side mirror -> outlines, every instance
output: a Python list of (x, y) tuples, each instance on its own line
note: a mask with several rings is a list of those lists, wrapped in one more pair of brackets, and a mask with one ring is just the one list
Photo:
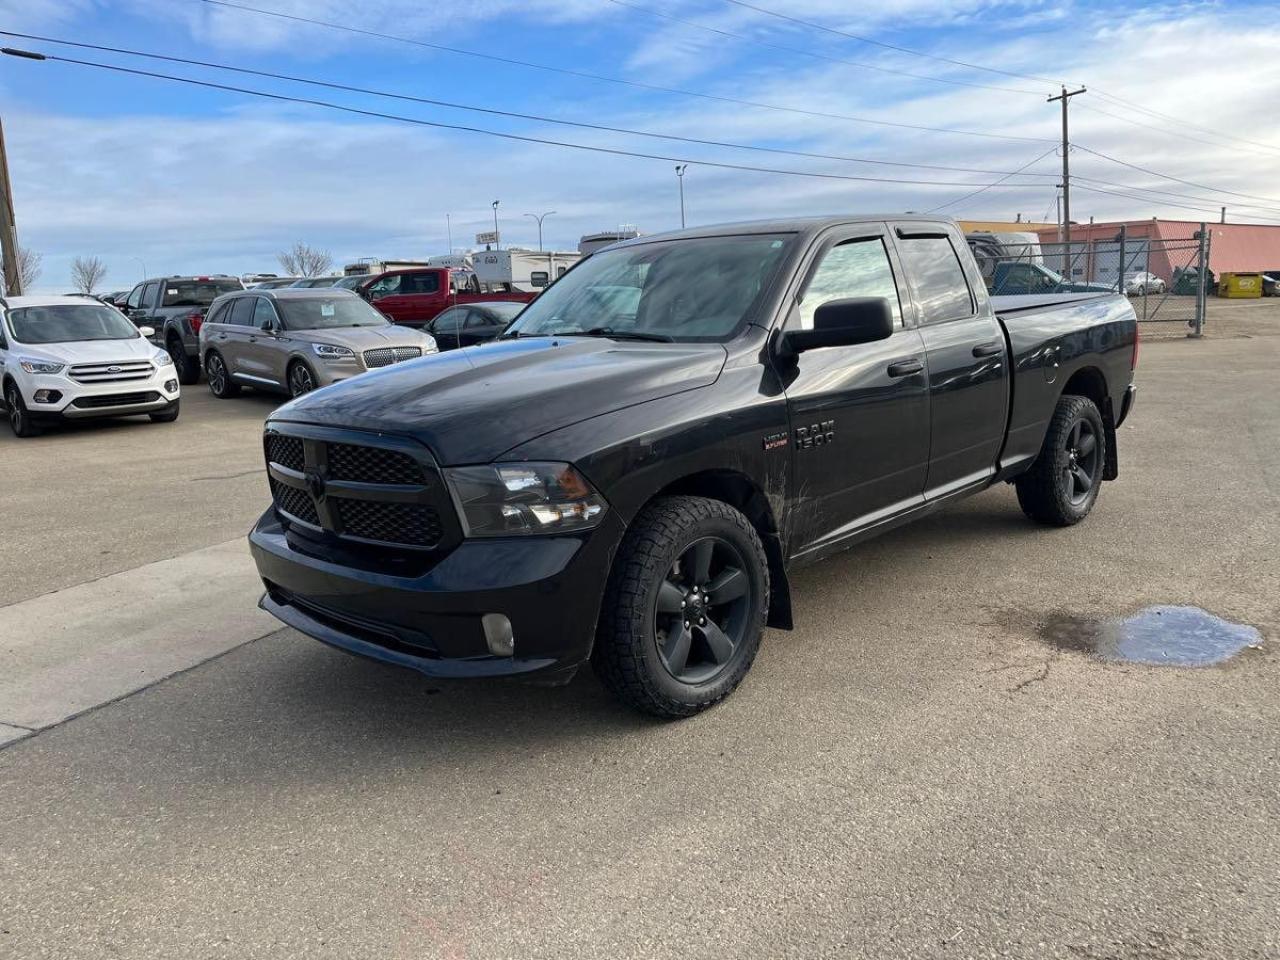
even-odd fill
[(780, 352), (784, 355), (792, 356), (808, 350), (837, 346), (857, 345), (886, 339), (892, 335), (894, 321), (890, 303), (886, 298), (868, 297), (831, 300), (818, 307), (814, 314), (812, 330), (790, 330), (783, 333), (780, 342)]
[(153, 327), (149, 326), (140, 326), (138, 331), (142, 337), (149, 339), (155, 336), (155, 331)]

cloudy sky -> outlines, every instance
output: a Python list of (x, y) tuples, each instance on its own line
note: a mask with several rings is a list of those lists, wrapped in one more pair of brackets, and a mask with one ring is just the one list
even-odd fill
[[(1280, 126), (1275, 121), (1280, 75), (1280, 27), (1272, 3), (1110, 3), (1072, 0), (703, 0), (284, 0), (175, 0), (0, 0), (0, 30), (204, 61), (547, 119), (522, 119), (4, 36), (2, 45), (303, 98), (415, 120), (650, 155), (640, 158), (528, 142), (72, 65), (0, 57), (0, 99), (21, 243), (43, 255), (42, 291), (68, 290), (70, 258), (97, 254), (108, 266), (107, 290), (131, 286), (143, 273), (276, 271), (275, 253), (298, 239), (328, 249), (338, 265), (362, 257), (421, 257), (447, 250), (447, 213), (455, 249), (492, 224), (491, 200), (498, 199), (504, 242), (535, 245), (536, 227), (526, 213), (554, 210), (545, 227), (547, 245), (573, 249), (580, 235), (626, 223), (651, 233), (680, 225), (675, 160), (687, 161), (686, 204), (690, 224), (777, 215), (934, 209), (969, 218), (1054, 220), (1061, 113), (1045, 99), (1059, 81), (1089, 86), (1072, 104), (1073, 219), (1136, 217), (1213, 220), (1224, 202), (1232, 219), (1280, 222)], [(557, 124), (550, 119), (766, 149), (718, 146)], [(244, 7), (342, 24), (354, 33), (253, 12)], [(711, 166), (707, 163), (769, 168), (770, 172)]]

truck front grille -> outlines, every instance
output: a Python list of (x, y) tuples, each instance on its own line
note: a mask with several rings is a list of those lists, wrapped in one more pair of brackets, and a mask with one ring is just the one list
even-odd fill
[[(269, 429), (263, 441), (274, 505), (283, 521), (300, 523), (349, 541), (417, 550), (436, 549), (449, 535), (448, 527), (453, 518), (451, 500), (433, 460), (425, 449), (402, 439), (379, 437), (377, 443), (349, 443), (349, 433), (316, 428), (295, 434), (284, 432), (285, 427)], [(343, 439), (326, 439), (327, 435), (342, 433)]]
[(123, 361), (73, 365), (68, 372), (68, 376), (77, 382), (86, 384), (109, 383), (145, 380), (153, 376), (154, 368), (150, 361)]
[(390, 347), (386, 348), (378, 348), (364, 351), (363, 358), (365, 366), (370, 369), (389, 365), (394, 363), (417, 358), (422, 355), (422, 349), (418, 347)]

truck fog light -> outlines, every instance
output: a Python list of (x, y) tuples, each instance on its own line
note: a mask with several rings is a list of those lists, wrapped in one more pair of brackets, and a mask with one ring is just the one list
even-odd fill
[(165, 392), (175, 392), (178, 388), (178, 381), (175, 379), (167, 380), (164, 385)]
[(504, 614), (489, 613), (482, 616), (482, 624), (487, 645), (491, 653), (497, 656), (512, 656), (514, 649), (514, 640), (511, 622)]
[(38, 403), (57, 403), (61, 398), (61, 392), (57, 390), (47, 389), (39, 389), (34, 394), (34, 401)]

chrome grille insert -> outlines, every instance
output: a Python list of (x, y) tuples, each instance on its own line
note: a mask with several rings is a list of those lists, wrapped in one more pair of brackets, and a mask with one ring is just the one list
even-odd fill
[(363, 358), (365, 366), (370, 369), (389, 365), (422, 356), (422, 349), (418, 347), (386, 347), (364, 351)]
[(124, 382), (149, 379), (156, 370), (150, 361), (122, 361), (72, 365), (68, 371), (68, 376), (77, 382), (87, 384)]

